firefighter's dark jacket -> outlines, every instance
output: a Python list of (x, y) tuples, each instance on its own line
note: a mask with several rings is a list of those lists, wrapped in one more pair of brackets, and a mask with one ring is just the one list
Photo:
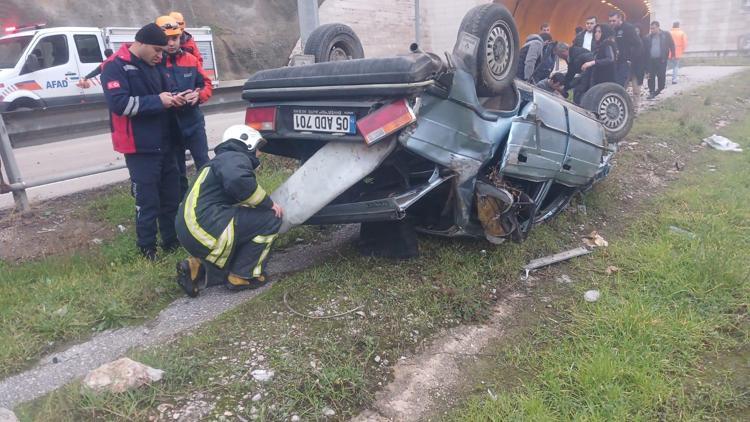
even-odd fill
[(159, 94), (167, 91), (170, 84), (167, 80), (168, 76), (163, 66), (150, 66), (130, 53), (128, 44), (123, 44), (110, 61), (105, 62), (101, 77), (101, 82), (110, 113), (112, 139), (114, 150), (124, 154), (162, 152), (164, 147), (162, 143), (166, 138), (168, 127), (165, 123), (167, 116)]
[[(240, 207), (272, 208), (273, 202), (257, 181), (254, 170), (260, 164), (256, 156), (247, 149), (245, 144), (237, 140), (229, 140), (218, 145), (215, 149), (216, 156), (202, 168), (188, 194), (179, 209), (176, 224), (179, 237), (188, 251), (217, 265), (223, 267), (234, 245), (234, 218)], [(186, 238), (189, 244), (185, 244)]]

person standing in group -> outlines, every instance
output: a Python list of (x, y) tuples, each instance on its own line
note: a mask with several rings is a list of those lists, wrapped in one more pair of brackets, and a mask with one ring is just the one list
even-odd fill
[(625, 18), (622, 12), (617, 11), (609, 14), (609, 24), (614, 28), (618, 54), (615, 66), (615, 81), (622, 86), (625, 87), (632, 78), (633, 74), (631, 66), (633, 58), (641, 51), (642, 45), (641, 39), (639, 38), (633, 25), (624, 21)]
[(680, 21), (675, 21), (670, 32), (672, 38), (675, 46), (675, 55), (671, 58), (669, 62), (672, 73), (672, 84), (678, 84), (678, 75), (681, 59), (687, 47), (687, 36), (684, 31), (680, 27)]
[(182, 49), (187, 52), (191, 54), (197, 58), (201, 66), (203, 65), (203, 58), (197, 45), (193, 37), (190, 33), (186, 31), (186, 23), (182, 13), (174, 11), (169, 14), (169, 16), (176, 20), (182, 32), (180, 39), (180, 44)]
[(137, 245), (145, 259), (156, 260), (158, 234), (160, 231), (163, 249), (169, 253), (179, 247), (174, 222), (179, 204), (179, 174), (174, 154), (171, 150), (167, 109), (184, 105), (186, 100), (170, 93), (168, 77), (165, 68), (161, 66), (163, 49), (167, 46), (167, 38), (162, 29), (153, 22), (138, 30), (133, 44), (123, 44), (110, 61), (106, 61), (100, 77), (109, 111), (113, 146), (116, 151), (124, 154), (131, 181), (131, 192), (135, 200)]
[(590, 51), (593, 51), (594, 34), (594, 30), (597, 24), (597, 19), (594, 15), (586, 19), (585, 26), (585, 30), (577, 34), (573, 43), (573, 46), (580, 47), (584, 48)]
[[(633, 55), (631, 66), (633, 74), (633, 78), (630, 78), (629, 84), (632, 88), (632, 98), (635, 112), (639, 110), (642, 88), (645, 76), (646, 68), (648, 63), (648, 59), (644, 51), (643, 47), (641, 47), (637, 53)], [(641, 35), (640, 27), (635, 27), (637, 36), (642, 40), (642, 46), (644, 45), (646, 38)]]
[(649, 99), (653, 99), (661, 93), (666, 85), (666, 74), (668, 58), (675, 56), (675, 45), (669, 32), (660, 30), (660, 25), (658, 21), (653, 21), (650, 27), (650, 34), (646, 42), (645, 50), (647, 51), (649, 59), (648, 66), (649, 77), (648, 83), (650, 94)]
[(196, 57), (180, 49), (180, 40), (183, 32), (176, 21), (169, 16), (162, 16), (156, 19), (156, 24), (163, 29), (168, 40), (164, 62), (172, 84), (171, 91), (183, 96), (186, 102), (184, 106), (172, 110), (170, 114), (170, 131), (174, 144), (174, 151), (180, 173), (180, 197), (184, 197), (188, 189), (185, 149), (190, 150), (197, 171), (209, 161), (208, 148), (204, 116), (198, 105), (208, 101), (212, 94), (212, 86), (211, 81), (202, 68)]
[(101, 74), (102, 70), (104, 66), (112, 57), (114, 53), (112, 49), (108, 48), (104, 50), (105, 60), (100, 65), (96, 67), (90, 72), (86, 75), (80, 79), (76, 86), (83, 89), (87, 89), (91, 87), (91, 83), (90, 80)]
[(555, 47), (555, 55), (566, 61), (568, 66), (565, 78), (565, 84), (564, 92), (566, 93), (572, 88), (574, 92), (574, 103), (579, 105), (583, 94), (591, 87), (592, 75), (593, 71), (590, 66), (584, 70), (583, 65), (594, 60), (593, 53), (581, 47), (571, 47), (562, 42), (558, 42)]
[(518, 78), (528, 82), (533, 83), (546, 79), (554, 68), (554, 63), (552, 39), (550, 35), (545, 32), (540, 34), (532, 34), (527, 37), (526, 42), (520, 51), (517, 73)]
[(551, 34), (551, 27), (549, 23), (543, 23), (540, 27), (540, 34), (544, 33), (552, 35)]
[(615, 64), (617, 52), (617, 48), (614, 35), (614, 30), (608, 25), (600, 25), (595, 25), (594, 34), (595, 45), (594, 54), (594, 60), (584, 63), (582, 67), (583, 72), (593, 68), (591, 85), (609, 82), (615, 82)]

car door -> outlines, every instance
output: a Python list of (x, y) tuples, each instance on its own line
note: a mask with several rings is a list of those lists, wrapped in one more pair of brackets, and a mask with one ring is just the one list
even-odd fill
[(40, 97), (47, 107), (80, 103), (82, 96), (82, 90), (75, 85), (80, 75), (75, 55), (71, 53), (72, 38), (65, 34), (48, 34), (40, 37), (32, 47), (28, 50), (27, 61), (22, 68), (21, 75), (22, 82), (32, 90)]
[[(75, 44), (75, 48), (81, 79), (100, 66), (104, 58), (102, 53), (103, 47), (100, 36), (94, 33), (80, 33), (72, 35)], [(97, 102), (104, 101), (103, 91), (100, 82), (100, 74), (88, 80), (88, 88), (83, 88), (83, 102)]]

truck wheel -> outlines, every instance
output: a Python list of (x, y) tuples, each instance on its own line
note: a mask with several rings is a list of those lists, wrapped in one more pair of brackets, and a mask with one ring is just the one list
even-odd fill
[(592, 87), (585, 93), (581, 99), (581, 106), (586, 109), (593, 112), (604, 127), (608, 139), (612, 141), (618, 141), (624, 138), (628, 134), (632, 127), (634, 119), (634, 110), (632, 100), (623, 87), (615, 83), (602, 83)]
[(314, 55), (316, 59), (316, 63), (334, 61), (357, 59), (364, 58), (364, 52), (361, 42), (353, 30), (349, 26), (342, 24), (334, 23), (320, 26), (312, 32), (305, 43), (304, 54), (309, 55)]
[(34, 100), (29, 98), (18, 98), (9, 105), (7, 109), (8, 112), (17, 111), (28, 111), (37, 109), (41, 109), (43, 108), (41, 104)]
[(463, 19), (459, 31), (459, 36), (464, 32), (479, 38), (476, 61), (477, 95), (481, 97), (487, 97), (500, 95), (501, 91), (512, 83), (515, 76), (519, 54), (519, 34), (514, 20), (511, 14), (505, 6), (495, 3), (491, 3), (472, 8)]

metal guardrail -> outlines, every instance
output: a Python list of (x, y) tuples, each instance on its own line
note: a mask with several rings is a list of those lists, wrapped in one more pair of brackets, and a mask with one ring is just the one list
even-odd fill
[[(126, 166), (122, 163), (114, 165), (109, 164), (52, 176), (27, 182), (23, 180), (13, 149), (20, 147), (74, 138), (94, 132), (103, 132), (109, 129), (109, 114), (105, 103), (96, 103), (70, 107), (63, 107), (38, 110), (15, 112), (0, 114), (0, 194), (12, 192), (17, 210), (28, 211), (30, 206), (25, 190), (30, 188), (121, 169)], [(210, 101), (201, 107), (204, 113), (221, 112), (229, 109), (242, 107), (241, 91), (244, 81), (227, 81), (215, 89)], [(3, 166), (8, 179), (8, 184), (3, 180), (2, 171)]]
[[(47, 108), (47, 109), (10, 112), (2, 114), (12, 146), (16, 148), (72, 139), (82, 136), (103, 133), (109, 130), (109, 115), (106, 104), (102, 101), (71, 106)], [(240, 108), (242, 104), (241, 94), (243, 81), (222, 81), (220, 86), (215, 89), (209, 102), (200, 107), (207, 114), (226, 111), (233, 108)]]

